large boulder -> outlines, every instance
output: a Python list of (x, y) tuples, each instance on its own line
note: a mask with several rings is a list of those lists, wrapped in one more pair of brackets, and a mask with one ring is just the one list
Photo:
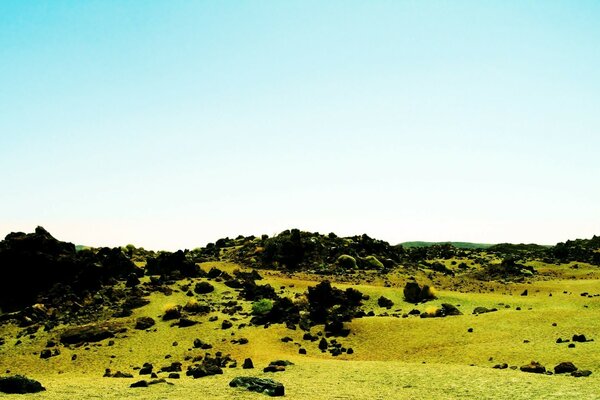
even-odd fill
[(554, 367), (554, 370), (555, 374), (567, 373), (571, 373), (578, 370), (578, 368), (571, 362), (562, 362), (560, 363)]
[(254, 377), (236, 377), (229, 383), (230, 387), (239, 387), (244, 388), (250, 391), (266, 394), (273, 397), (285, 395), (285, 390), (283, 384), (279, 382), (275, 381), (271, 379), (266, 379)]
[(435, 299), (435, 296), (432, 289), (427, 285), (421, 287), (418, 283), (413, 281), (410, 281), (406, 283), (403, 291), (404, 297), (407, 302), (415, 304), (417, 303)]
[(30, 379), (20, 375), (14, 375), (16, 376), (0, 377), (0, 392), (11, 394), (18, 394), (35, 393), (47, 390), (38, 381)]

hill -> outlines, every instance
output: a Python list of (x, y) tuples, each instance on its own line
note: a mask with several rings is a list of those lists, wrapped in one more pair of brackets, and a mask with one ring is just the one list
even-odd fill
[[(263, 395), (228, 386), (235, 377), (269, 378), (284, 384), (286, 396), (296, 399), (343, 398), (455, 399), (460, 398), (536, 398), (593, 399), (597, 394), (600, 366), (600, 270), (587, 262), (550, 263), (557, 248), (530, 249), (504, 257), (510, 246), (491, 253), (483, 249), (459, 249), (446, 243), (407, 249), (362, 235), (349, 238), (292, 230), (270, 237), (223, 238), (203, 248), (173, 252), (150, 252), (130, 246), (112, 249), (89, 249), (76, 252), (73, 245), (54, 238), (41, 227), (32, 234), (10, 234), (0, 245), (2, 285), (13, 297), (2, 295), (11, 312), (0, 313), (0, 362), (6, 376), (24, 375), (40, 381), (48, 390), (30, 398), (157, 398), (186, 399), (195, 391), (208, 398), (262, 399)], [(558, 247), (560, 257), (586, 257), (598, 253), (598, 239), (571, 241)], [(27, 295), (15, 298), (11, 287), (26, 288)], [(563, 367), (575, 372), (559, 373)], [(43, 281), (32, 277), (43, 273)]]
[(451, 241), (445, 242), (437, 242), (415, 241), (411, 241), (407, 242), (403, 242), (399, 244), (406, 248), (421, 247), (430, 247), (435, 245), (439, 245), (448, 244), (454, 247), (464, 249), (486, 249), (494, 245), (492, 244), (479, 243), (465, 242), (455, 242)]

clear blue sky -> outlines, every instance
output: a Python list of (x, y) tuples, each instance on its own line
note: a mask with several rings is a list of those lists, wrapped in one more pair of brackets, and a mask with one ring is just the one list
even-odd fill
[(600, 3), (594, 1), (299, 1), (5, 1), (0, 2), (0, 236), (15, 230), (30, 231), (41, 224), (58, 238), (82, 244), (111, 246), (130, 243), (156, 249), (193, 248), (227, 235), (277, 233), (290, 227), (348, 235), (365, 233), (394, 243), (406, 240), (551, 243), (600, 233)]

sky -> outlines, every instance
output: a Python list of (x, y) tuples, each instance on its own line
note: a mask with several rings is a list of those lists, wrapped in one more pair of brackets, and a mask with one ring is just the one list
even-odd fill
[(226, 236), (275, 234), (289, 228), (343, 235), (365, 234), (394, 243), (411, 240), (534, 243), (550, 244), (600, 233), (600, 3), (593, 1), (117, 1), (4, 1), (0, 2), (0, 237), (12, 231), (31, 232), (40, 224), (59, 239), (92, 246), (136, 245), (152, 249), (192, 249)]

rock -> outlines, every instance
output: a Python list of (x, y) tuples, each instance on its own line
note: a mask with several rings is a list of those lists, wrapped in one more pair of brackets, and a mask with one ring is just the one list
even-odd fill
[(147, 387), (149, 386), (148, 382), (145, 380), (142, 380), (135, 382), (130, 385), (130, 388)]
[(441, 308), (442, 313), (446, 316), (453, 316), (462, 315), (462, 312), (455, 306), (451, 304), (446, 303), (442, 303)]
[(480, 307), (476, 307), (473, 311), (473, 314), (480, 314), (492, 312), (496, 312), (498, 310), (495, 308), (487, 309), (489, 308), (478, 306)]
[(221, 325), (221, 328), (224, 330), (231, 328), (233, 325), (230, 321), (226, 320), (224, 320)]
[(164, 367), (161, 368), (161, 372), (178, 372), (182, 370), (182, 363), (180, 362), (172, 362), (171, 365)]
[(286, 370), (287, 369), (283, 366), (277, 365), (269, 365), (263, 369), (263, 372), (282, 372)]
[(178, 322), (174, 323), (173, 326), (177, 326), (181, 328), (183, 328), (193, 326), (199, 323), (198, 321), (195, 321), (188, 318), (183, 317), (181, 318), (180, 318)]
[(533, 361), (531, 361), (530, 364), (519, 367), (521, 371), (531, 373), (545, 373), (546, 371), (545, 367), (540, 364), (540, 363)]
[(346, 352), (349, 356), (350, 355), (354, 353), (354, 352), (353, 348), (348, 348)]
[(250, 341), (246, 338), (243, 337), (238, 340), (238, 344), (243, 345), (250, 343), (248, 342)]
[(501, 364), (497, 364), (492, 367), (495, 369), (506, 369), (508, 368), (508, 364), (507, 363), (503, 363)]
[(155, 321), (153, 318), (149, 317), (138, 317), (136, 321), (135, 329), (140, 330), (145, 330), (155, 325)]
[(285, 343), (287, 343), (293, 341), (293, 338), (287, 336), (280, 339), (280, 340)]
[(269, 379), (265, 379), (253, 377), (235, 377), (229, 384), (230, 387), (241, 387), (254, 392), (263, 393), (273, 397), (280, 396), (284, 396), (285, 392), (284, 386), (279, 382)]
[(321, 338), (321, 340), (319, 342), (318, 347), (321, 351), (325, 351), (328, 347), (328, 343), (326, 339), (325, 338)]
[(299, 354), (306, 355), (307, 353), (306, 349), (304, 348), (299, 348)]
[(405, 299), (407, 302), (416, 304), (417, 303), (434, 299), (435, 297), (431, 288), (427, 284), (422, 287), (416, 282), (407, 282), (404, 288), (403, 292)]
[(200, 282), (196, 284), (194, 288), (194, 292), (197, 294), (205, 294), (213, 292), (215, 290), (214, 286), (207, 282)]
[(587, 370), (579, 370), (571, 372), (571, 376), (576, 377), (587, 377), (591, 375), (592, 373), (591, 371)]
[(254, 367), (253, 363), (251, 359), (252, 358), (246, 358), (244, 361), (242, 368), (245, 369), (253, 369)]
[(11, 394), (18, 394), (35, 393), (47, 390), (38, 381), (31, 379), (21, 375), (14, 375), (16, 376), (0, 377), (0, 392)]
[(573, 334), (572, 341), (575, 342), (586, 342), (588, 341), (585, 335), (583, 334), (575, 334), (574, 336)]
[(133, 375), (128, 373), (124, 373), (120, 371), (118, 371), (113, 375), (111, 376), (114, 378), (133, 378)]
[(521, 296), (528, 296), (528, 290), (527, 289), (525, 290), (521, 293)]
[(73, 328), (69, 328), (62, 333), (60, 339), (61, 343), (66, 344), (77, 344), (87, 342), (97, 342), (105, 339), (114, 337), (116, 333), (123, 331), (119, 326), (111, 323), (104, 323), (102, 324), (90, 324)]
[(391, 300), (383, 296), (381, 296), (380, 298), (379, 296), (378, 303), (379, 307), (390, 308), (394, 305), (394, 302)]
[(415, 282), (407, 282), (404, 288), (403, 292), (405, 300), (410, 303), (418, 303), (420, 300), (421, 287)]
[(294, 365), (291, 361), (285, 360), (274, 360), (276, 361), (271, 361), (269, 365), (282, 366), (287, 366)]
[(562, 362), (560, 363), (554, 367), (554, 373), (557, 374), (566, 373), (570, 373), (578, 370), (578, 368), (571, 362)]
[(181, 317), (181, 307), (179, 306), (173, 306), (166, 309), (162, 318), (165, 321), (177, 319)]
[(40, 358), (43, 359), (51, 358), (52, 354), (51, 350), (47, 349), (45, 349), (40, 352)]
[(145, 363), (139, 371), (139, 375), (150, 375), (153, 371), (153, 365), (149, 363)]

